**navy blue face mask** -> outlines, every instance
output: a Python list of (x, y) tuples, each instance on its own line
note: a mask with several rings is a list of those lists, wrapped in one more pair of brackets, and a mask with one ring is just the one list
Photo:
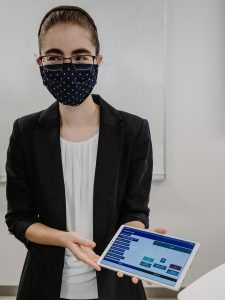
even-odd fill
[[(84, 64), (79, 64), (79, 70), (75, 69), (71, 63), (64, 63), (59, 71), (59, 64), (51, 65), (51, 70), (49, 70), (40, 65), (40, 72), (42, 77), (43, 83), (54, 97), (58, 101), (66, 105), (76, 106), (81, 104), (90, 94), (94, 87), (97, 82), (98, 68), (97, 64), (90, 65)], [(89, 69), (86, 68), (89, 66)]]

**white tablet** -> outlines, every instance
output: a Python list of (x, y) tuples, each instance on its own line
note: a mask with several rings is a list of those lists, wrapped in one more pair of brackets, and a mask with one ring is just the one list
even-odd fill
[(174, 290), (179, 290), (183, 280), (198, 250), (200, 245), (199, 243), (161, 234), (144, 229), (138, 229), (134, 227), (123, 225), (122, 224), (116, 233), (100, 257), (97, 262), (101, 266), (116, 271), (121, 271), (125, 274), (132, 276), (135, 276), (143, 280)]

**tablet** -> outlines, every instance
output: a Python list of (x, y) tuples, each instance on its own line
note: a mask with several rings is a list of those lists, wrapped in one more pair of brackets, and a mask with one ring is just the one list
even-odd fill
[(150, 231), (147, 229), (140, 229), (122, 224), (116, 233), (100, 257), (97, 262), (101, 266), (114, 271), (121, 271), (125, 274), (138, 277), (142, 280), (156, 284), (172, 290), (179, 290), (183, 280), (198, 250), (200, 245), (199, 243), (178, 238)]

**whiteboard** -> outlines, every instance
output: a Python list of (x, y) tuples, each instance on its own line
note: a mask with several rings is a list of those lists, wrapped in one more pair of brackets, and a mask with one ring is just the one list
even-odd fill
[(4, 2), (4, 9), (0, 10), (1, 61), (0, 90), (1, 103), (0, 116), (0, 182), (6, 182), (5, 170), (6, 154), (13, 123), (16, 118), (47, 108), (55, 100), (44, 86), (35, 60), (38, 55), (37, 31), (42, 18), (48, 10), (58, 5), (67, 4), (81, 6), (92, 16), (98, 29), (100, 44), (100, 52), (104, 57), (98, 73), (98, 81), (92, 92), (98, 94), (114, 107), (146, 118), (149, 122), (152, 140), (154, 165), (153, 170), (153, 180), (161, 180), (165, 178), (165, 91), (166, 41), (165, 10), (166, 0), (146, 0), (132, 1), (128, 0), (116, 1), (105, 0), (59, 1), (31, 0), (15, 1), (9, 0)]

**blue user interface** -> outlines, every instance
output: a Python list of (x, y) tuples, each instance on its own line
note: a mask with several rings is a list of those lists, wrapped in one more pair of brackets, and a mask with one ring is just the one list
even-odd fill
[(195, 245), (195, 243), (152, 233), (148, 231), (144, 232), (138, 229), (124, 227), (110, 248), (102, 261), (103, 264), (129, 272), (147, 278), (154, 280), (158, 282), (172, 286), (176, 286), (175, 285)]

